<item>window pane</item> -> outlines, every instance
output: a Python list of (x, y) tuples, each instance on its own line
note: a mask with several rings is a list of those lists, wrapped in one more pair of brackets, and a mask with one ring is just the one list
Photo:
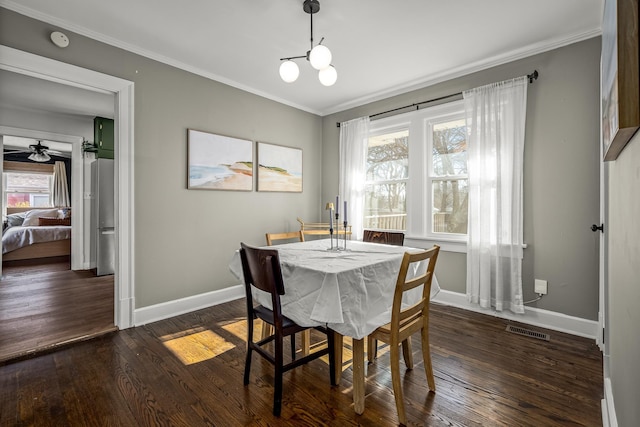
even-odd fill
[(409, 134), (408, 130), (400, 130), (376, 136), (370, 137), (368, 141), (367, 166), (365, 194), (365, 209), (364, 228), (406, 230), (406, 181), (408, 177), (408, 150)]
[(364, 228), (368, 228), (398, 230), (406, 230), (406, 182), (395, 182), (397, 183), (375, 184), (368, 184), (365, 189), (365, 209)]
[(408, 129), (369, 138), (368, 144), (367, 165), (367, 172), (366, 181), (372, 181), (404, 179), (408, 177), (408, 140), (409, 134)]
[(464, 120), (456, 120), (437, 124), (433, 126), (433, 176), (447, 176), (467, 174), (466, 134), (466, 129)]
[(468, 181), (465, 179), (457, 180), (440, 180), (434, 181), (432, 186), (433, 202), (433, 212), (432, 221), (434, 233), (444, 233), (467, 234), (468, 190)]
[(50, 196), (52, 175), (29, 173), (5, 173), (4, 176), (6, 188), (5, 193), (6, 207), (44, 207), (51, 206)]

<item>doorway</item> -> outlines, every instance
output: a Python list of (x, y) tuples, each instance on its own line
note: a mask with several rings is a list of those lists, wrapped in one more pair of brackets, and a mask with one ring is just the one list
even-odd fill
[(116, 263), (114, 285), (114, 323), (120, 330), (134, 325), (134, 299), (133, 295), (134, 285), (133, 267), (134, 245), (133, 229), (134, 225), (133, 200), (133, 95), (134, 83), (122, 79), (0, 45), (0, 69), (20, 73), (41, 79), (65, 84), (73, 87), (86, 89), (90, 91), (115, 94), (115, 103), (114, 107), (116, 124), (115, 139), (115, 184), (118, 197), (115, 204), (116, 212)]

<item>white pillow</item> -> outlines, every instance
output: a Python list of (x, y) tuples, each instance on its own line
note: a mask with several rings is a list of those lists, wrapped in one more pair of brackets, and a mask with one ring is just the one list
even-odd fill
[(22, 225), (25, 226), (39, 226), (39, 217), (49, 217), (56, 218), (58, 215), (58, 209), (56, 208), (54, 209), (46, 209), (30, 210), (25, 213), (25, 219)]

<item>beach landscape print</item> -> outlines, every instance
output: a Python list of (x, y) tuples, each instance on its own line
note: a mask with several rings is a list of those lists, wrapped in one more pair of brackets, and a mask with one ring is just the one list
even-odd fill
[(253, 152), (252, 141), (188, 129), (188, 189), (219, 190), (230, 190), (251, 191), (253, 187)]
[(302, 192), (302, 149), (281, 146), (259, 142), (257, 145), (257, 151), (258, 173), (257, 180), (258, 191), (285, 192)]

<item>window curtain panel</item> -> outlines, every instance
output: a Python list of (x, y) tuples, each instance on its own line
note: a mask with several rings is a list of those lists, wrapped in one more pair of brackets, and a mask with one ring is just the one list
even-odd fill
[(363, 228), (364, 204), (366, 169), (366, 162), (369, 128), (370, 120), (368, 116), (340, 123), (339, 187), (340, 201), (342, 206), (336, 207), (341, 213), (340, 223), (344, 220), (343, 201), (347, 201), (348, 217), (348, 222), (352, 227), (352, 238), (362, 240)]
[(524, 313), (522, 289), (523, 225), (523, 162), (527, 91), (527, 77), (523, 77), (485, 86), (463, 92), (468, 138), (469, 208), (467, 263), (467, 295), (470, 302), (484, 308), (494, 308), (498, 311), (509, 310), (515, 313)]
[(65, 163), (57, 160), (54, 164), (53, 183), (53, 191), (52, 195), (53, 199), (53, 203), (55, 207), (70, 207), (69, 192), (67, 182), (67, 177)]

